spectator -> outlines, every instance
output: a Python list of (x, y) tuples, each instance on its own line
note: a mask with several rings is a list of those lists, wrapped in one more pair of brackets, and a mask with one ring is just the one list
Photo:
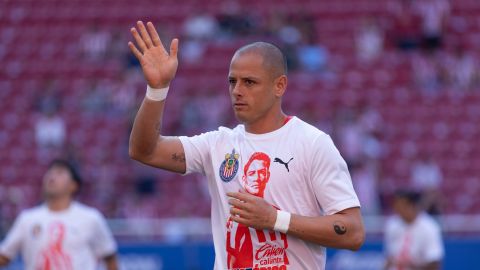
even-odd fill
[(450, 12), (450, 6), (448, 0), (420, 0), (417, 6), (419, 13), (422, 18), (422, 23), (421, 27), (422, 31), (422, 40), (424, 48), (430, 50), (434, 50), (440, 48), (442, 44), (444, 32), (446, 28)]
[(213, 38), (217, 35), (218, 27), (218, 23), (215, 17), (207, 13), (199, 13), (186, 19), (183, 26), (183, 31), (185, 36), (192, 39), (197, 40), (209, 40)]
[(82, 36), (80, 41), (82, 53), (85, 58), (89, 60), (93, 60), (100, 61), (105, 59), (108, 46), (110, 43), (111, 37), (108, 31), (101, 30), (98, 24), (92, 24), (89, 30)]
[(412, 185), (415, 189), (421, 192), (422, 196), (422, 200), (420, 205), (422, 209), (428, 212), (429, 214), (436, 215), (440, 214), (441, 202), (441, 194), (440, 187), (443, 180), (443, 175), (441, 170), (437, 163), (433, 159), (431, 155), (425, 154), (416, 160), (412, 167), (411, 173), (411, 177)]
[(257, 28), (258, 21), (256, 17), (252, 15), (252, 11), (242, 11), (242, 7), (234, 0), (232, 0), (223, 2), (222, 8), (221, 12), (218, 17), (218, 22), (220, 29), (221, 35), (227, 38), (230, 38), (240, 36), (244, 36), (254, 34)]
[(413, 6), (413, 0), (400, 0), (392, 6), (393, 28), (390, 34), (393, 42), (395, 46), (399, 49), (403, 51), (410, 51), (417, 48), (420, 44), (420, 38), (421, 34), (419, 30), (421, 19), (416, 12)]
[(51, 111), (40, 116), (35, 126), (35, 136), (37, 145), (41, 148), (60, 148), (64, 143), (66, 135), (66, 129), (64, 121), (55, 111)]
[(314, 42), (313, 38), (306, 41), (306, 43), (299, 46), (297, 51), (298, 53), (298, 59), (301, 66), (303, 70), (310, 72), (315, 72), (324, 71), (327, 69), (328, 59), (328, 52), (326, 48), (321, 45)]
[(289, 70), (296, 70), (300, 65), (298, 57), (298, 53), (297, 49), (302, 39), (302, 34), (299, 28), (292, 22), (292, 18), (287, 18), (287, 15), (277, 20), (272, 20), (270, 26), (271, 27), (275, 27), (270, 31), (275, 32), (276, 36), (280, 43), (279, 45), (285, 53)]
[(416, 54), (412, 59), (412, 71), (415, 84), (419, 87), (427, 94), (435, 94), (441, 88), (443, 79), (441, 75), (439, 66), (439, 60), (432, 51), (427, 51), (423, 54)]
[(204, 56), (207, 48), (206, 44), (204, 41), (189, 37), (186, 37), (184, 41), (182, 42), (181, 47), (183, 53), (182, 54), (183, 56), (181, 60), (189, 64), (195, 64), (200, 62)]
[(477, 78), (477, 69), (478, 65), (475, 57), (471, 53), (467, 51), (461, 46), (457, 46), (455, 50), (454, 55), (448, 58), (445, 65), (448, 78), (451, 85), (454, 89), (468, 90), (472, 88)]
[(354, 111), (349, 110), (342, 113), (337, 123), (338, 127), (336, 128), (336, 132), (338, 137), (339, 147), (348, 165), (351, 166), (357, 164), (363, 157), (363, 144), (365, 137), (364, 131), (362, 127), (358, 121), (358, 117)]
[(372, 107), (366, 105), (362, 110), (362, 111), (359, 117), (358, 122), (365, 135), (363, 146), (363, 151), (364, 155), (372, 160), (378, 160), (383, 154), (383, 150), (384, 148), (382, 144), (381, 139), (384, 129), (383, 120), (379, 112)]
[(299, 28), (293, 23), (292, 19), (287, 20), (289, 21), (284, 21), (280, 28), (278, 32), (278, 37), (282, 42), (282, 43), (293, 46), (300, 44), (300, 43), (302, 39), (302, 34)]
[(375, 215), (380, 213), (380, 209), (378, 184), (377, 173), (375, 168), (372, 163), (367, 162), (360, 162), (358, 165), (352, 166), (352, 180), (362, 206), (362, 213), (366, 215)]
[(362, 25), (358, 32), (356, 36), (357, 59), (363, 62), (370, 62), (374, 60), (382, 53), (383, 47), (383, 34), (381, 29), (377, 22), (372, 18), (368, 18), (363, 20)]

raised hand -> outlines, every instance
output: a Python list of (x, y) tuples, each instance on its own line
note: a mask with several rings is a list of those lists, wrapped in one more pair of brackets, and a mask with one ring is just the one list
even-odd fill
[(178, 39), (173, 39), (170, 45), (170, 54), (166, 51), (154, 26), (151, 22), (147, 22), (147, 28), (141, 21), (137, 21), (137, 28), (133, 27), (130, 30), (135, 40), (137, 46), (134, 45), (132, 41), (127, 44), (140, 63), (145, 77), (149, 86), (153, 88), (163, 88), (168, 86), (175, 76), (178, 65), (178, 60), (177, 56), (178, 48)]

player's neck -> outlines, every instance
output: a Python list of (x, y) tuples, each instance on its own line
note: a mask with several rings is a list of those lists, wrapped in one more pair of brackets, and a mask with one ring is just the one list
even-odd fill
[(46, 204), (49, 210), (51, 211), (58, 212), (63, 211), (69, 208), (72, 202), (72, 199), (69, 197), (57, 197), (53, 198), (47, 198), (46, 200)]
[(253, 122), (249, 123), (245, 123), (245, 130), (250, 133), (257, 134), (262, 134), (271, 132), (276, 130), (280, 128), (285, 124), (287, 117), (287, 115), (280, 110), (276, 113), (271, 115), (267, 115)]

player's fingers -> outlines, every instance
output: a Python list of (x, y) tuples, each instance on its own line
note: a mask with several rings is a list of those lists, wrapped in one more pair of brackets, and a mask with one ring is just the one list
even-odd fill
[(231, 207), (230, 210), (230, 214), (233, 216), (239, 216), (246, 217), (248, 213), (243, 210), (236, 207)]
[(143, 58), (142, 59), (143, 55), (136, 47), (132, 42), (128, 42), (128, 46), (137, 59), (141, 62)]
[(145, 26), (142, 21), (138, 21), (137, 24), (137, 28), (139, 29), (140, 33), (141, 36), (147, 47), (148, 48), (152, 48), (153, 46), (153, 44), (149, 34), (148, 33), (145, 27)]
[(176, 38), (172, 40), (170, 47), (170, 56), (176, 58), (177, 58), (178, 52), (179, 40)]
[(147, 49), (147, 47), (145, 43), (138, 32), (137, 29), (133, 27), (130, 31), (136, 42), (139, 48), (142, 53), (146, 51)]
[(247, 202), (251, 200), (251, 197), (249, 196), (254, 196), (247, 193), (233, 192), (229, 192), (228, 191), (227, 196), (240, 200)]
[(240, 200), (240, 196), (239, 198), (240, 194), (237, 192), (227, 192), (227, 196), (232, 198)]
[(233, 216), (238, 215), (238, 209), (234, 207), (230, 207), (230, 214)]
[(154, 26), (152, 22), (148, 22), (147, 25), (147, 29), (149, 33), (152, 40), (154, 46), (162, 46), (163, 49), (163, 45), (162, 43), (159, 35)]
[(230, 199), (229, 202), (229, 204), (240, 209), (246, 209), (246, 203), (237, 199)]
[(244, 218), (240, 216), (237, 216), (231, 215), (231, 217), (230, 217), (232, 221), (242, 224), (246, 226), (249, 226), (250, 224), (249, 220)]

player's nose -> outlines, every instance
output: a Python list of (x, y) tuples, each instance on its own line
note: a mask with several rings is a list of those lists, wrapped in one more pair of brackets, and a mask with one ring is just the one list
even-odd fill
[(239, 82), (236, 83), (232, 85), (231, 86), (231, 92), (233, 96), (239, 97), (243, 95), (243, 90)]

